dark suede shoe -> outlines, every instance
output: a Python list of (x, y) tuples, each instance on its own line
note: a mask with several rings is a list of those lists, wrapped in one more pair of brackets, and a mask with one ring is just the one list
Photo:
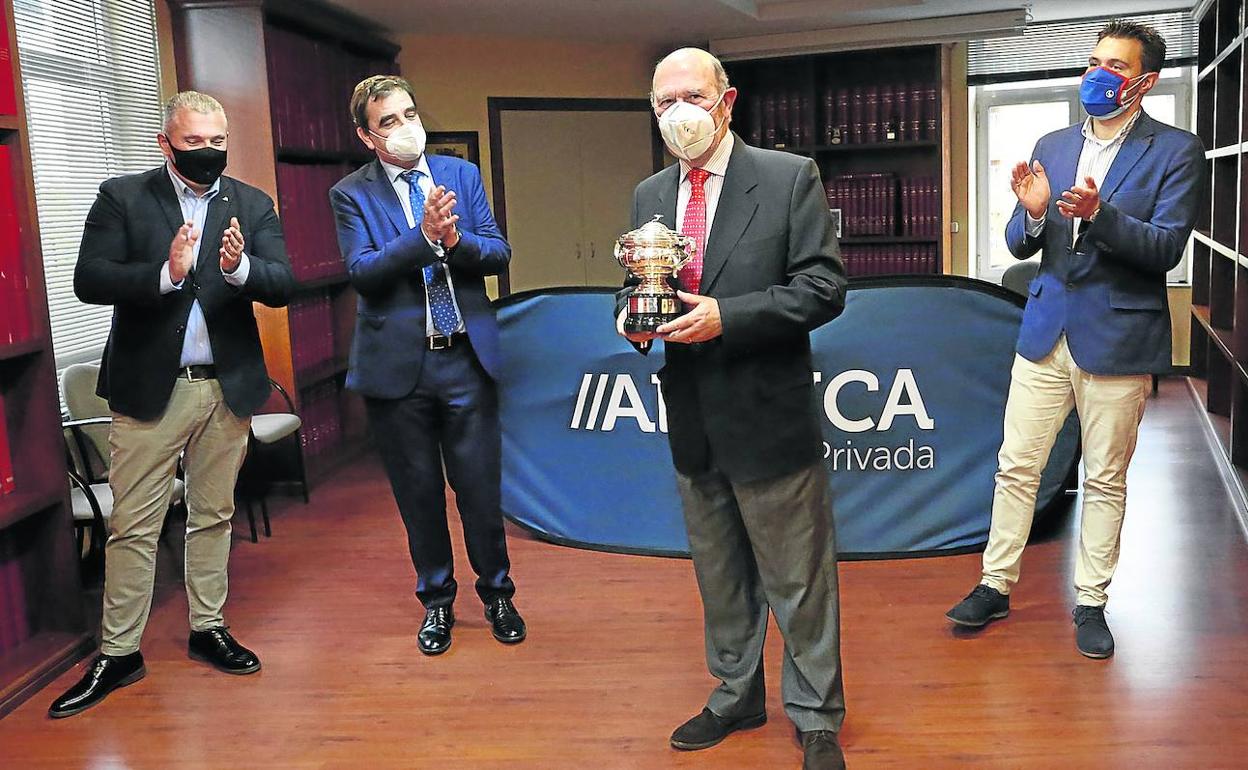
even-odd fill
[(1109, 658), (1114, 652), (1114, 641), (1105, 619), (1104, 607), (1077, 605), (1073, 611), (1074, 623), (1076, 627), (1076, 639), (1078, 651), (1086, 657), (1097, 659)]
[(191, 658), (206, 662), (224, 673), (242, 675), (254, 673), (262, 667), (257, 656), (234, 639), (225, 626), (203, 631), (191, 631), (188, 642), (188, 653)]
[(418, 634), (418, 645), (421, 652), (427, 655), (438, 655), (447, 651), (451, 645), (452, 641), (451, 630), (455, 622), (453, 610), (450, 606), (441, 606), (428, 609), (422, 626)]
[(718, 744), (734, 731), (756, 728), (766, 724), (767, 715), (763, 713), (737, 719), (726, 719), (717, 715), (705, 707), (700, 714), (687, 721), (675, 730), (669, 741), (674, 748), (687, 751), (705, 749)]
[(846, 763), (835, 732), (819, 730), (800, 733), (804, 756), (802, 770), (844, 770)]
[(986, 585), (981, 584), (976, 586), (968, 596), (946, 613), (946, 617), (955, 624), (966, 627), (981, 627), (993, 620), (1006, 617), (1009, 613), (1009, 597)]
[(113, 690), (140, 681), (146, 674), (142, 653), (136, 652), (128, 655), (115, 657), (100, 654), (93, 660), (80, 680), (51, 704), (47, 715), (52, 718), (63, 718), (77, 714), (99, 703)]
[(492, 633), (495, 639), (506, 644), (516, 644), (521, 642), (526, 638), (527, 632), (526, 624), (516, 609), (511, 599), (499, 597), (494, 599), (488, 603), (485, 609), (485, 617), (491, 623)]

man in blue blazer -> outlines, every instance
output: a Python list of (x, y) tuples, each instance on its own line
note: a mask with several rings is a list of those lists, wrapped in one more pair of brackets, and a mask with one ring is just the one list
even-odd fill
[(416, 593), (427, 613), (417, 639), (421, 652), (434, 656), (450, 648), (456, 590), (451, 542), (446, 518), (443, 467), (455, 494), (471, 565), (477, 575), (476, 588), (496, 640), (514, 644), (524, 640), (527, 627), (512, 602), (514, 592), (500, 506), (501, 445), (496, 385), (500, 364), (496, 320), (485, 291), (485, 277), (503, 272), (511, 253), (489, 209), (478, 168), (460, 159), (424, 153), (425, 137), (410, 84), (400, 77), (380, 75), (358, 83), (349, 102), (360, 140), (378, 157), (342, 180), (330, 192), (341, 252), (360, 302), (346, 385), (364, 396), (369, 420), (402, 517), (417, 578)]
[(1113, 654), (1114, 642), (1104, 617), (1106, 593), (1116, 567), (1126, 503), (1126, 477), (1152, 377), (1171, 367), (1171, 336), (1165, 274), (1180, 262), (1208, 184), (1204, 150), (1198, 137), (1152, 120), (1141, 108), (1142, 98), (1156, 83), (1165, 58), (1165, 42), (1152, 27), (1127, 21), (1112, 21), (1100, 33), (1081, 86), (1081, 100), (1090, 117), (1083, 123), (1047, 135), (1038, 141), (1031, 164), (1019, 163), (1012, 174), (1012, 188), (1019, 201), (1005, 232), (1012, 255), (1023, 260), (1042, 250), (1040, 273), (1031, 284), (1012, 372), (989, 536), (980, 584), (946, 616), (957, 625), (979, 627), (1009, 614), (1009, 595), (1031, 527), (1038, 481), (1057, 433), (1072, 407), (1079, 412), (1085, 472), (1080, 547), (1075, 569), (1077, 649), (1088, 658), (1105, 658)]

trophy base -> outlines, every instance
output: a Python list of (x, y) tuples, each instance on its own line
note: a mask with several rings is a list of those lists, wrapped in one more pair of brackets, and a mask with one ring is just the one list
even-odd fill
[(653, 332), (659, 327), (683, 315), (682, 302), (674, 295), (639, 295), (635, 293), (628, 298), (627, 313), (624, 323), (624, 330), (628, 333), (644, 333)]

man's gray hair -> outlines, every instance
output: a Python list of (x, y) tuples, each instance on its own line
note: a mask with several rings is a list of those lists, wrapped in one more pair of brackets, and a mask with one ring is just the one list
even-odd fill
[[(712, 69), (713, 76), (720, 96), (727, 91), (730, 86), (728, 75), (721, 61), (711, 53), (702, 49), (694, 47), (687, 47), (671, 52), (656, 64), (655, 71), (665, 61), (677, 55), (695, 54), (709, 63)], [(657, 104), (655, 94), (651, 90), (650, 97), (652, 106)]]
[(177, 93), (165, 102), (163, 109), (163, 127), (167, 131), (177, 114), (181, 110), (189, 110), (203, 114), (220, 113), (224, 114), (224, 110), (221, 104), (213, 97), (196, 91), (189, 90)]

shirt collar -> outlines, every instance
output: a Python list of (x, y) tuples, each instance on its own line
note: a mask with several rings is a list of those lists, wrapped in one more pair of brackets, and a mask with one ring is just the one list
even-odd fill
[(202, 196), (187, 185), (174, 171), (171, 163), (167, 160), (166, 165), (166, 170), (174, 185), (174, 189), (180, 196), (184, 197), (189, 196), (197, 198), (210, 199), (214, 197), (220, 190), (221, 177), (218, 177), (213, 184)]
[[(735, 140), (733, 132), (728, 131), (710, 158), (701, 168), (712, 175), (721, 177), (725, 175)], [(686, 179), (692, 166), (686, 160), (681, 160), (681, 183)]]
[(1143, 110), (1139, 110), (1124, 124), (1114, 136), (1108, 139), (1102, 139), (1096, 136), (1092, 123), (1093, 118), (1090, 115), (1085, 121), (1082, 130), (1083, 135), (1086, 140), (1090, 140), (1104, 147), (1123, 141), (1133, 128), (1143, 114)]
[[(400, 175), (408, 170), (402, 167), (387, 162), (378, 158), (392, 185), (398, 179)], [(411, 170), (419, 171), (432, 180), (432, 176), (427, 161), (427, 156), (423, 152), (416, 165)]]

